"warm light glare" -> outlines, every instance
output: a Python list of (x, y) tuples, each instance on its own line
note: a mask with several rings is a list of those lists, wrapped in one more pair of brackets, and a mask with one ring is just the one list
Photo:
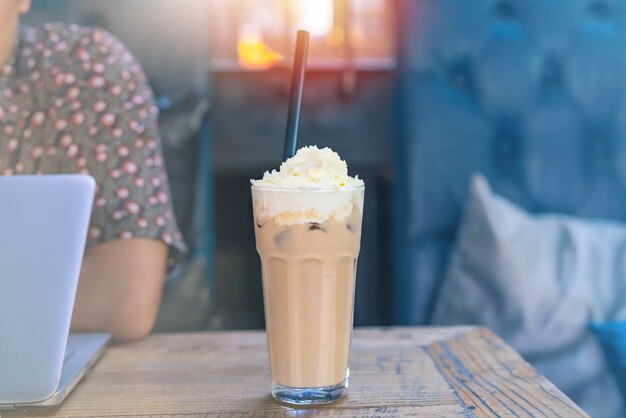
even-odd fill
[(263, 70), (273, 68), (285, 58), (291, 61), (297, 30), (307, 30), (310, 34), (309, 61), (312, 65), (341, 66), (352, 60), (358, 65), (388, 65), (393, 59), (393, 33), (391, 21), (393, 2), (389, 0), (231, 0), (214, 2), (212, 31), (213, 39), (212, 50), (214, 61), (220, 65), (235, 66), (240, 69)]
[(293, 2), (295, 14), (297, 18), (299, 28), (309, 31), (312, 36), (325, 36), (333, 29), (333, 0), (298, 0), (297, 2)]
[(326, 36), (325, 39), (327, 44), (332, 47), (338, 47), (342, 45), (345, 37), (344, 30), (340, 27), (335, 26)]
[(237, 50), (239, 62), (242, 67), (249, 69), (255, 69), (259, 70), (268, 69), (274, 66), (279, 61), (283, 59), (282, 55), (272, 50), (260, 37), (255, 35), (246, 34), (244, 35), (240, 35), (237, 45)]

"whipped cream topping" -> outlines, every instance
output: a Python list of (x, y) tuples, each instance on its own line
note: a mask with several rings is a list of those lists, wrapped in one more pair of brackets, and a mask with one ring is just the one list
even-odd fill
[(345, 187), (358, 187), (364, 185), (363, 181), (357, 177), (349, 177), (346, 162), (342, 160), (338, 154), (329, 148), (319, 149), (315, 146), (299, 148), (295, 156), (282, 163), (279, 170), (266, 171), (261, 180), (251, 180), (252, 184), (259, 187), (271, 187), (289, 189), (334, 189), (339, 190)]
[(266, 172), (261, 180), (251, 180), (253, 187), (253, 199), (257, 220), (262, 222), (271, 218), (279, 225), (291, 225), (312, 222), (321, 223), (331, 219), (341, 222), (350, 216), (355, 207), (362, 211), (364, 182), (356, 176), (349, 177), (346, 161), (341, 160), (338, 154), (328, 148), (319, 149), (314, 146), (300, 148), (295, 156), (282, 163), (280, 169)]

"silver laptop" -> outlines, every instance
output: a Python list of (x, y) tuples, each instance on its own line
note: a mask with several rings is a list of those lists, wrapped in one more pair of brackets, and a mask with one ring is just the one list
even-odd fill
[(48, 175), (44, 176), (16, 176), (0, 177), (0, 408), (58, 405), (65, 398), (103, 351), (109, 339), (108, 334), (85, 334), (68, 336), (73, 307), (86, 239), (95, 187), (93, 178), (82, 175)]

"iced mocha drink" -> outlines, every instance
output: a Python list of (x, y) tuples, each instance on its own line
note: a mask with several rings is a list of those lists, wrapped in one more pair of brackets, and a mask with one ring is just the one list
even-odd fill
[(348, 176), (346, 164), (332, 150), (309, 147), (300, 150), (277, 171), (266, 173), (262, 180), (253, 181), (252, 191), (257, 249), (261, 256), (266, 326), (272, 381), (272, 395), (283, 402), (306, 404), (329, 402), (342, 396), (347, 389), (349, 372), (348, 361), (353, 315), (356, 264), (360, 243), (364, 188), (363, 181)]

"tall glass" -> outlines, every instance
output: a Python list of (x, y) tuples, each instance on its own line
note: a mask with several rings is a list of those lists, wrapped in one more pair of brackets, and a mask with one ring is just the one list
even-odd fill
[[(280, 401), (292, 404), (314, 404), (330, 402), (344, 396), (348, 388), (349, 370), (348, 361), (352, 329), (356, 267), (360, 246), (364, 186), (335, 190), (286, 190), (252, 186), (256, 244), (261, 259), (266, 327), (272, 382), (272, 396)], [(327, 214), (328, 220), (317, 222), (321, 214)]]

